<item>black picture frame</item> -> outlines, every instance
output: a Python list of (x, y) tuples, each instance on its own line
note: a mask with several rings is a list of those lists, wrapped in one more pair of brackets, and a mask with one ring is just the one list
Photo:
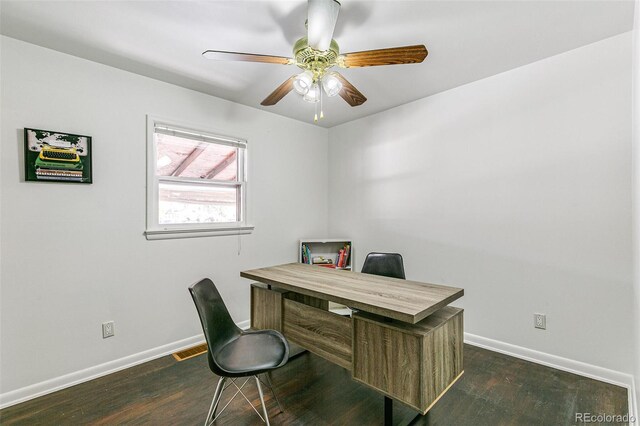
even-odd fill
[(25, 171), (25, 181), (92, 184), (92, 136), (74, 134), (56, 131), (28, 128), (24, 128), (24, 149)]

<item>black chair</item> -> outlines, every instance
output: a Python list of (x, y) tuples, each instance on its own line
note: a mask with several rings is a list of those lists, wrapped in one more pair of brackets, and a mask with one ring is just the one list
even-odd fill
[(364, 273), (402, 279), (405, 279), (405, 275), (402, 256), (397, 253), (381, 253), (373, 252), (368, 254), (364, 262), (361, 272)]
[[(209, 279), (204, 279), (188, 288), (200, 318), (208, 348), (208, 361), (211, 371), (220, 377), (213, 398), (205, 423), (207, 426), (218, 418), (239, 392), (243, 396), (262, 420), (269, 426), (269, 421), (260, 380), (257, 374), (266, 373), (282, 366), (289, 360), (289, 344), (282, 334), (275, 330), (243, 331), (234, 323), (214, 283)], [(242, 391), (243, 386), (253, 377), (255, 380), (263, 409), (264, 419)], [(233, 384), (237, 390), (233, 396), (216, 416), (216, 412), (223, 392)], [(273, 393), (273, 388), (269, 375), (265, 374), (268, 384), (264, 383)], [(242, 377), (248, 378), (239, 387), (235, 380)], [(274, 391), (274, 396), (282, 413), (282, 409)]]

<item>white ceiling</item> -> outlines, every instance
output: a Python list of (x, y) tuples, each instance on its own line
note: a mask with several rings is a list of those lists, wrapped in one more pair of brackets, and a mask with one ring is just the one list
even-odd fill
[[(209, 61), (201, 57), (202, 51), (209, 49), (290, 56), (294, 41), (305, 34), (306, 1), (13, 1), (1, 1), (0, 32), (4, 35), (116, 67), (307, 122), (312, 122), (313, 107), (292, 92), (275, 106), (262, 108), (259, 104), (275, 87), (299, 70), (293, 66)], [(633, 0), (617, 1), (566, 0), (562, 1), (366, 1), (343, 0), (334, 38), (345, 52), (425, 43), (430, 54), (422, 64), (346, 69), (341, 73), (369, 99), (363, 106), (352, 108), (339, 97), (328, 99), (325, 108), (325, 118), (319, 125), (330, 127), (424, 97), (631, 30), (633, 25)]]

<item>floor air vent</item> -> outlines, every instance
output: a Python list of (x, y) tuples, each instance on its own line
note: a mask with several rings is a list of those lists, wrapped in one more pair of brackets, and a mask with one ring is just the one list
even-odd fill
[(183, 361), (205, 353), (207, 352), (207, 344), (205, 343), (200, 345), (183, 350), (176, 353), (173, 353), (173, 357), (178, 361)]

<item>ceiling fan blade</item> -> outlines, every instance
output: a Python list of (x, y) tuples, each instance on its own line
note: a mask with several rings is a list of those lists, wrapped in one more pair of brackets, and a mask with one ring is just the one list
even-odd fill
[(428, 56), (428, 51), (424, 45), (409, 46), (374, 50), (349, 53), (343, 55), (343, 63), (345, 68), (373, 66), (390, 65), (401, 64), (420, 63)]
[(284, 65), (292, 63), (292, 59), (284, 57), (267, 55), (232, 52), (212, 50), (206, 50), (201, 54), (207, 59), (223, 61), (235, 61), (258, 62), (265, 63), (282, 64)]
[(293, 90), (293, 82), (296, 76), (296, 74), (288, 79), (284, 82), (270, 94), (260, 103), (264, 106), (269, 106), (274, 105), (278, 102), (291, 91)]
[(357, 89), (339, 73), (335, 72), (334, 75), (339, 79), (342, 84), (342, 88), (339, 94), (347, 103), (353, 107), (361, 105), (368, 99)]
[(340, 8), (340, 3), (336, 0), (308, 0), (308, 15), (307, 19), (308, 39), (308, 44), (311, 48), (321, 51), (329, 50)]

